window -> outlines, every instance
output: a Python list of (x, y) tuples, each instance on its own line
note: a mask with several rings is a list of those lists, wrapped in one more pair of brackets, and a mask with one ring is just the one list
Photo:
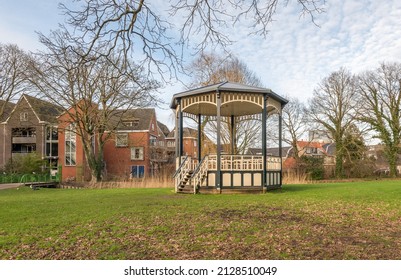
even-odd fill
[(116, 147), (124, 147), (128, 146), (128, 134), (126, 133), (123, 134), (119, 133), (121, 134), (116, 134)]
[(58, 155), (58, 132), (57, 127), (53, 127), (49, 126), (47, 127), (46, 128), (46, 156), (51, 157), (57, 157)]
[(144, 177), (145, 169), (144, 171), (144, 166), (142, 165), (135, 165), (131, 167), (131, 174), (132, 178), (142, 178)]
[(132, 147), (131, 150), (131, 160), (142, 160), (144, 159), (143, 152), (143, 147)]
[(75, 125), (71, 124), (66, 128), (65, 135), (65, 165), (68, 166), (72, 166), (76, 165), (76, 142)]
[(159, 143), (159, 146), (164, 147), (164, 141), (161, 140), (157, 143)]
[(20, 121), (28, 121), (28, 113), (27, 112), (24, 112), (20, 113)]
[(36, 129), (31, 127), (21, 127), (17, 128), (12, 128), (12, 137), (36, 137)]
[(197, 145), (197, 141), (194, 141), (194, 142), (193, 146), (196, 147)]
[(175, 147), (175, 142), (173, 141), (168, 141), (167, 144), (168, 147)]
[(150, 146), (156, 146), (157, 142), (157, 138), (154, 136), (150, 136)]
[(132, 127), (133, 126), (133, 122), (131, 121), (127, 121), (123, 122), (123, 125), (127, 127)]
[(307, 147), (306, 149), (306, 153), (309, 154), (316, 154), (317, 152), (317, 148), (311, 147)]

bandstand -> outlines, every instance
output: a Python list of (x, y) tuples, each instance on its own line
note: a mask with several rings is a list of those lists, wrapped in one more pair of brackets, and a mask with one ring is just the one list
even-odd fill
[[(281, 153), (282, 119), (281, 115), (282, 109), (288, 101), (269, 89), (262, 88), (229, 82), (223, 82), (179, 93), (174, 95), (170, 107), (175, 111), (176, 121), (176, 171), (174, 175), (176, 192), (189, 193), (201, 193), (212, 192), (219, 193), (231, 191), (259, 191), (264, 192), (270, 189), (282, 188), (282, 157)], [(251, 116), (256, 116), (260, 121), (262, 134), (261, 141), (262, 151), (261, 155), (243, 155), (235, 154), (234, 144), (236, 140), (234, 126), (236, 121)], [(198, 126), (197, 145), (197, 158), (192, 158), (184, 155), (183, 146), (183, 120), (185, 116), (196, 121)], [(214, 120), (216, 124), (216, 153), (202, 156), (202, 120), (206, 117)], [(279, 156), (277, 157), (267, 155), (266, 141), (267, 119), (271, 114), (278, 114)], [(230, 118), (231, 132), (230, 138), (231, 142), (231, 154), (222, 152), (221, 133), (223, 118)]]

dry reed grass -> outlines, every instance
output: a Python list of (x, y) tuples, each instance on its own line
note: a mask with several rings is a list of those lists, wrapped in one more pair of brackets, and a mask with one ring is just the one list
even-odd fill
[(90, 185), (89, 187), (92, 188), (106, 189), (107, 188), (174, 188), (174, 182), (172, 176), (162, 175), (164, 176), (148, 177), (137, 179), (128, 180), (120, 181), (107, 181), (95, 183)]
[(284, 171), (286, 172), (283, 172), (283, 184), (309, 184), (313, 182), (313, 181), (309, 179), (307, 174), (303, 172), (288, 171)]
[[(124, 180), (120, 181), (116, 180), (110, 181), (106, 181), (95, 183), (91, 183), (86, 187), (93, 188), (101, 189), (118, 188), (174, 188), (174, 181), (171, 174), (163, 174), (163, 175), (152, 177), (147, 177), (138, 179)], [(291, 171), (284, 171), (283, 174), (283, 184), (309, 184), (314, 182), (309, 179), (307, 174), (303, 173), (299, 173)]]

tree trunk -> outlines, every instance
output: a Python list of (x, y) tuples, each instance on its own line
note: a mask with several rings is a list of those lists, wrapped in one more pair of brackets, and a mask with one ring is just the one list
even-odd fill
[(385, 152), (389, 165), (390, 177), (394, 177), (393, 178), (397, 176), (397, 159), (398, 155), (397, 153), (397, 149), (393, 149), (392, 147), (388, 147), (387, 151)]
[(335, 177), (339, 179), (343, 178), (344, 173), (343, 164), (344, 154), (344, 150), (342, 140), (338, 139), (338, 141), (336, 138), (336, 152), (335, 171)]

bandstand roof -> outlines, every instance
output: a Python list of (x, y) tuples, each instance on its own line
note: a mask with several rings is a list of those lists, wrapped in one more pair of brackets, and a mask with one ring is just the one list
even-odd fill
[[(234, 96), (223, 100), (221, 110), (223, 116), (233, 115), (237, 116), (255, 114), (260, 113), (262, 109), (260, 105), (262, 99), (261, 95), (267, 95), (269, 98), (269, 103), (275, 106), (277, 110), (281, 110), (284, 105), (288, 103), (288, 100), (276, 94), (270, 89), (252, 86), (227, 81), (174, 94), (170, 106), (173, 110), (177, 108), (179, 99), (187, 100), (186, 105), (183, 111), (193, 114), (212, 115), (216, 115), (216, 101), (214, 97), (217, 92)], [(206, 98), (191, 98), (195, 96), (203, 96)], [(272, 109), (268, 107), (268, 111), (271, 111)], [(253, 102), (243, 102), (251, 100)]]

